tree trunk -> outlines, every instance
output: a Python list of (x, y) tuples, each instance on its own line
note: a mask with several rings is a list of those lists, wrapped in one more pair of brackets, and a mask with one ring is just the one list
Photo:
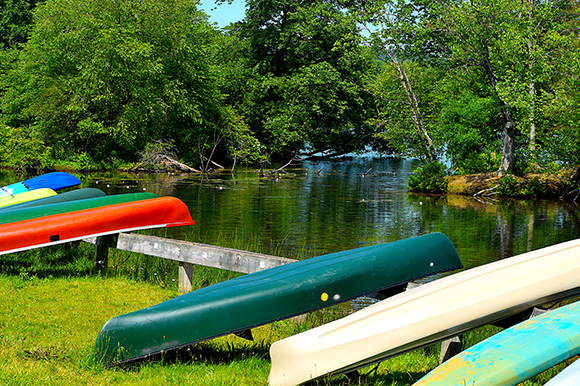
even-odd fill
[(502, 157), (500, 166), (497, 172), (497, 174), (501, 176), (508, 172), (511, 172), (515, 166), (515, 124), (512, 112), (512, 107), (501, 99), (497, 89), (498, 83), (498, 78), (493, 71), (490, 59), (488, 45), (483, 45), (482, 55), (482, 65), (485, 71), (491, 86), (492, 86), (500, 102), (502, 121), (502, 133), (501, 131), (503, 145), (502, 148)]
[(529, 90), (530, 102), (530, 122), (529, 145), (529, 149), (533, 158), (535, 158), (536, 146), (536, 135), (535, 112), (535, 82), (530, 78)]
[(409, 106), (410, 106), (413, 123), (418, 135), (424, 153), (429, 161), (434, 161), (438, 158), (434, 148), (433, 143), (424, 125), (419, 105), (414, 91), (413, 90), (410, 80), (408, 79), (404, 65), (391, 51), (390, 53), (391, 59), (399, 74), (399, 80), (405, 92)]
[(502, 157), (500, 167), (497, 173), (500, 176), (512, 171), (515, 167), (515, 127), (511, 107), (504, 105), (502, 109), (502, 140), (503, 144), (502, 149)]
[[(533, 74), (534, 72), (535, 63), (533, 51), (532, 31), (528, 31), (528, 35), (529, 37), (527, 42), (528, 54), (531, 61), (528, 66), (530, 75), (529, 86), (529, 92), (530, 112), (529, 118), (530, 122), (529, 143), (529, 148), (532, 158), (535, 159), (536, 143), (536, 133), (535, 112), (536, 108), (535, 103), (535, 98), (536, 88)], [(531, 23), (533, 19), (534, 0), (529, 0), (528, 19), (529, 23)]]

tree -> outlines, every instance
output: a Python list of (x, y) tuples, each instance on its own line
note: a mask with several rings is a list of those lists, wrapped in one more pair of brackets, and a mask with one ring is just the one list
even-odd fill
[(223, 113), (221, 97), (216, 87), (211, 65), (211, 49), (215, 32), (195, 4), (184, 0), (139, 1), (91, 0), (80, 2), (72, 0), (53, 0), (39, 6), (30, 39), (21, 53), (16, 67), (8, 72), (3, 82), (6, 88), (2, 101), (2, 113), (10, 125), (34, 128), (42, 133), (45, 142), (50, 143), (57, 156), (66, 158), (77, 152), (88, 153), (94, 160), (104, 160), (115, 155), (124, 159), (134, 159), (148, 141), (158, 139), (172, 140), (186, 160), (196, 160), (199, 140), (203, 143), (228, 122)]
[[(392, 141), (399, 154), (412, 154), (431, 162), (437, 160), (438, 155), (426, 113), (429, 108), (427, 101), (427, 89), (418, 90), (424, 79), (434, 80), (434, 67), (428, 64), (433, 55), (438, 53), (443, 47), (434, 35), (430, 36), (423, 24), (431, 18), (429, 3), (423, 1), (382, 0), (360, 4), (359, 19), (369, 35), (368, 40), (378, 58), (386, 65), (381, 76), (381, 82), (395, 80), (395, 83), (385, 84), (378, 83), (374, 86), (375, 96), (387, 106), (374, 120), (377, 130), (377, 137)], [(392, 115), (392, 111), (399, 111), (396, 118)], [(400, 138), (407, 138), (403, 142)]]
[(490, 87), (478, 72), (465, 73), (460, 69), (450, 69), (441, 80), (436, 83), (430, 93), (431, 99), (436, 111), (434, 119), (435, 136), (439, 142), (445, 144), (445, 153), (451, 168), (455, 174), (469, 174), (483, 172), (491, 172), (497, 170), (501, 159), (497, 152), (502, 144), (496, 130), (501, 118), (497, 107), (498, 103)]
[[(410, 61), (406, 63), (398, 62), (401, 67), (391, 62), (385, 63), (379, 76), (368, 86), (377, 99), (376, 103), (377, 107), (375, 116), (368, 121), (374, 125), (376, 139), (383, 142), (396, 154), (400, 156), (418, 158), (428, 162), (437, 160), (438, 154), (431, 136), (435, 133), (433, 124), (436, 112), (433, 108), (434, 101), (431, 91), (435, 83), (439, 81), (441, 74), (439, 70)], [(405, 75), (403, 80), (400, 75), (403, 68)]]
[(0, 0), (0, 49), (17, 48), (18, 44), (24, 43), (27, 41), (32, 22), (32, 13), (35, 6), (43, 0)]
[(558, 1), (548, 1), (535, 3), (512, 0), (479, 0), (470, 2), (460, 1), (443, 1), (439, 10), (440, 17), (438, 26), (449, 36), (450, 60), (456, 66), (463, 66), (466, 70), (479, 69), (491, 87), (498, 104), (501, 117), (502, 159), (498, 170), (499, 174), (514, 171), (516, 163), (516, 151), (518, 147), (517, 133), (528, 131), (528, 147), (535, 152), (537, 140), (537, 125), (540, 120), (537, 102), (542, 96), (542, 88), (558, 71), (552, 59), (555, 50), (562, 49), (558, 12), (563, 3)]
[(253, 69), (251, 78), (246, 85), (243, 107), (251, 129), (274, 156), (291, 156), (302, 150), (327, 154), (340, 154), (363, 149), (371, 138), (371, 128), (365, 121), (374, 107), (372, 97), (364, 89), (366, 78), (373, 73), (373, 59), (370, 52), (362, 45), (355, 19), (345, 10), (347, 4), (339, 0), (327, 1), (306, 0), (281, 2), (273, 0), (261, 1), (249, 0), (247, 4), (246, 17), (239, 27), (239, 37), (248, 43), (247, 64)]

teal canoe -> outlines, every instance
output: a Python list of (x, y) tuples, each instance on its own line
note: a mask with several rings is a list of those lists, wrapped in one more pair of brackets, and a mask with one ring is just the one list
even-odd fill
[(84, 188), (65, 192), (57, 195), (16, 204), (3, 207), (0, 207), (0, 212), (11, 211), (17, 209), (21, 209), (45, 205), (68, 202), (92, 198), (106, 196), (106, 194), (101, 190), (93, 188)]
[(112, 318), (101, 328), (96, 341), (96, 356), (107, 365), (120, 364), (227, 334), (244, 331), (254, 327), (326, 307), (373, 292), (388, 288), (426, 276), (459, 268), (461, 263), (454, 247), (445, 235), (438, 232), (414, 238), (325, 255), (257, 272), (206, 287), (142, 310)]
[(61, 172), (54, 172), (45, 174), (35, 177), (0, 188), (0, 197), (13, 195), (43, 188), (48, 188), (56, 191), (67, 188), (79, 185), (80, 183), (79, 179), (75, 176), (69, 173)]
[(156, 198), (157, 194), (144, 192), (145, 193), (133, 193), (105, 196), (90, 198), (87, 199), (36, 206), (0, 212), (0, 224), (5, 224), (59, 214), (101, 207), (117, 204)]
[(516, 385), (551, 367), (580, 353), (580, 301), (572, 304), (550, 311), (520, 323), (493, 336), (469, 348), (440, 365), (418, 381), (412, 386), (462, 386), (466, 385), (489, 386), (511, 386)]

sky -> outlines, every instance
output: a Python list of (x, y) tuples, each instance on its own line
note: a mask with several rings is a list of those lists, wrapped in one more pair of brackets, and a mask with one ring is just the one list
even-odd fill
[(233, 22), (243, 19), (245, 12), (245, 0), (233, 0), (232, 4), (227, 4), (227, 2), (216, 7), (214, 0), (201, 0), (201, 7), (204, 11), (204, 12), (210, 16), (210, 22), (217, 23), (217, 27), (223, 28)]

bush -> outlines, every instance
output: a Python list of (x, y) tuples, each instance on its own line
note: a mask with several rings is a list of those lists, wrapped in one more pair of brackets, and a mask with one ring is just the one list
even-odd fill
[(45, 145), (38, 131), (33, 128), (18, 128), (6, 127), (0, 134), (0, 162), (3, 166), (12, 167), (22, 171), (35, 171), (53, 169), (53, 162), (50, 156), (51, 148)]
[(447, 192), (448, 186), (448, 180), (445, 178), (447, 174), (445, 166), (439, 162), (430, 162), (416, 169), (409, 177), (407, 183), (407, 187), (411, 192), (426, 193), (443, 193)]
[(530, 179), (526, 178), (520, 178), (509, 174), (502, 177), (498, 180), (499, 187), (498, 185), (497, 191), (501, 196), (527, 198), (534, 197), (538, 198), (547, 197), (553, 197), (558, 195), (560, 189), (558, 185), (555, 185), (546, 180), (542, 181), (535, 177)]

